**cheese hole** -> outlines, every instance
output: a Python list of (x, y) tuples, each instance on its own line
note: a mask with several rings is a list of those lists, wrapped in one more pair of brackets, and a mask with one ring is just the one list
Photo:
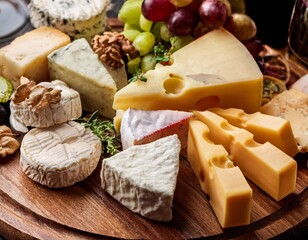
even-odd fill
[(230, 131), (234, 130), (235, 129), (231, 126), (233, 125), (230, 125), (227, 121), (223, 121), (220, 125), (220, 126), (223, 130)]
[(256, 142), (252, 139), (247, 139), (244, 143), (245, 146), (251, 148), (257, 147), (261, 145), (262, 144), (260, 144)]
[(199, 100), (195, 105), (195, 109), (199, 111), (203, 111), (207, 109), (217, 107), (219, 102), (219, 98), (216, 96), (209, 96), (205, 97)]
[(163, 87), (164, 87), (166, 93), (169, 94), (177, 94), (181, 92), (185, 85), (183, 80), (180, 78), (176, 77), (172, 77), (164, 81)]

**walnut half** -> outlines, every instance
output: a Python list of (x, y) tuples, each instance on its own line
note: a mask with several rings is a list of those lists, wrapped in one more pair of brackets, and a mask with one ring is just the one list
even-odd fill
[(20, 144), (14, 137), (17, 135), (12, 133), (10, 128), (4, 125), (0, 126), (0, 155), (1, 157), (5, 157), (10, 154), (12, 154), (17, 150), (19, 149), (20, 145)]

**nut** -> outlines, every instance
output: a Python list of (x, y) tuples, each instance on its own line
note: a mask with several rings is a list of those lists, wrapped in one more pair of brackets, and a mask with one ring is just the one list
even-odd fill
[(115, 69), (124, 66), (123, 58), (126, 54), (132, 59), (138, 56), (139, 53), (132, 44), (132, 42), (125, 38), (123, 34), (115, 32), (105, 32), (104, 35), (96, 35), (92, 40), (91, 45), (94, 51), (98, 56), (101, 61), (107, 65)]
[(20, 143), (13, 137), (17, 135), (15, 134), (13, 134), (10, 129), (7, 126), (3, 125), (4, 126), (0, 126), (0, 155), (1, 157), (5, 157), (10, 154), (12, 154), (20, 147)]
[(47, 107), (51, 104), (55, 104), (61, 100), (61, 90), (57, 89), (49, 88), (43, 87), (45, 86), (37, 85), (34, 81), (30, 81), (26, 83), (19, 86), (16, 90), (13, 95), (12, 100), (15, 104), (18, 104), (24, 102), (25, 104), (30, 106), (30, 107), (33, 111), (37, 111)]

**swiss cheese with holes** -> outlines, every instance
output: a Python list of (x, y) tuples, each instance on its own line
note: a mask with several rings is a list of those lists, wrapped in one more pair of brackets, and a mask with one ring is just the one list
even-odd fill
[(35, 128), (31, 130), (24, 136), (20, 150), (21, 153), (20, 158), (21, 166), (24, 173), (31, 179), (41, 184), (51, 188), (58, 188), (70, 186), (87, 178), (95, 169), (100, 159), (102, 149), (100, 140), (97, 136), (93, 134), (91, 130), (74, 121), (69, 121), (69, 122), (47, 128)]

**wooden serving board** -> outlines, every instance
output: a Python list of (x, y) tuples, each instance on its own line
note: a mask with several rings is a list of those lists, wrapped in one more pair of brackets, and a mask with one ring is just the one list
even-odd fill
[[(181, 157), (180, 168), (173, 206), (173, 218), (171, 222), (163, 223), (148, 220), (132, 212), (120, 204), (100, 188), (100, 177), (101, 161), (92, 175), (85, 180), (71, 187), (62, 189), (50, 189), (32, 181), (23, 173), (19, 164), (19, 151), (13, 155), (0, 160), (0, 235), (8, 239), (91, 239), (119, 238), (128, 239), (182, 239), (206, 237), (212, 239), (268, 239), (275, 236), (279, 238), (285, 236), (290, 236), (294, 239), (299, 239), (308, 233), (308, 223), (307, 219), (308, 213), (308, 170), (307, 166), (308, 154), (298, 154), (295, 158), (298, 164), (298, 172), (295, 192), (278, 202), (274, 200), (248, 180), (253, 192), (253, 200), (250, 225), (226, 229), (221, 228), (210, 206), (208, 197), (202, 192), (195, 175), (186, 159)], [(290, 59), (289, 61), (294, 80), (307, 73), (306, 68), (301, 67)], [(18, 139), (22, 141), (22, 136)]]

